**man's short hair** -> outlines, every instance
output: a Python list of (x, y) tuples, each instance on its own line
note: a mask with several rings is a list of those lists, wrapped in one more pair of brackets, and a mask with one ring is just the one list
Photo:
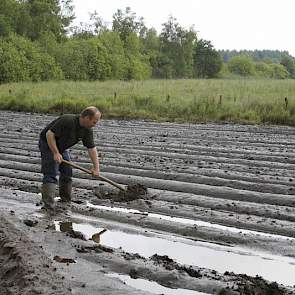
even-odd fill
[(82, 111), (80, 115), (82, 116), (80, 117), (86, 117), (88, 116), (90, 118), (94, 117), (97, 113), (101, 113), (100, 112), (95, 106), (90, 106), (88, 107), (83, 110)]

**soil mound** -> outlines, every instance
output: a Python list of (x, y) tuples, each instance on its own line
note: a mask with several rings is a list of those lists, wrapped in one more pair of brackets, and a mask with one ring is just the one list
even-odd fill
[(194, 269), (192, 266), (188, 267), (181, 265), (180, 265), (172, 259), (170, 258), (166, 255), (162, 256), (157, 254), (155, 254), (149, 258), (153, 259), (152, 260), (158, 264), (162, 265), (165, 269), (170, 270), (174, 270), (174, 269), (187, 273), (189, 276), (197, 278), (203, 277), (199, 270)]
[[(294, 294), (282, 288), (275, 282), (268, 282), (261, 277), (258, 276), (254, 277), (249, 276), (244, 274), (235, 274), (231, 272), (225, 272), (224, 275), (228, 275), (237, 278), (235, 287), (233, 288), (235, 292), (238, 292), (238, 294), (245, 295), (255, 294), (264, 295), (281, 295)], [(223, 289), (217, 294), (220, 295), (229, 295), (233, 294), (231, 290), (227, 289)]]
[(119, 198), (123, 201), (130, 201), (135, 200), (139, 198), (141, 198), (147, 195), (148, 194), (147, 187), (142, 184), (136, 184), (132, 185), (128, 185), (127, 190), (125, 191), (120, 191), (118, 195)]
[(65, 285), (61, 277), (59, 277), (54, 268), (50, 259), (46, 257), (42, 250), (32, 242), (8, 220), (10, 216), (5, 216), (0, 213), (0, 293), (8, 295), (31, 295), (36, 294), (59, 295), (64, 295), (71, 294), (70, 290)]
[(144, 198), (144, 199), (148, 198), (148, 190), (146, 186), (142, 184), (137, 183), (137, 184), (128, 185), (126, 190), (125, 191), (114, 189), (109, 188), (108, 186), (102, 185), (98, 187), (94, 188), (94, 193), (98, 198), (105, 199), (111, 199), (118, 202), (122, 202), (131, 201)]

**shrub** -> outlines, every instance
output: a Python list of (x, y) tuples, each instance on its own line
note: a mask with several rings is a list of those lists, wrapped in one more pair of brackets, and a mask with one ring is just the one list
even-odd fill
[(3, 40), (0, 40), (0, 83), (17, 82), (22, 81), (29, 80), (30, 75), (29, 70), (27, 66), (28, 65), (28, 61), (23, 53), (19, 51), (11, 44)]
[(231, 73), (236, 74), (243, 76), (250, 76), (254, 74), (254, 65), (252, 61), (249, 57), (241, 55), (242, 56), (236, 56), (231, 59), (228, 63), (228, 68)]
[(36, 44), (22, 37), (12, 35), (12, 36), (1, 40), (0, 47), (1, 54), (0, 57), (1, 76), (0, 81), (5, 82), (32, 81), (38, 81), (64, 78), (61, 69), (57, 65), (53, 57), (42, 51), (40, 49)]
[(286, 69), (283, 65), (279, 64), (271, 64), (271, 78), (278, 79), (284, 79), (288, 77), (289, 75), (288, 71)]
[(101, 44), (97, 38), (92, 38), (87, 40), (80, 39), (68, 41), (60, 45), (56, 58), (59, 63), (60, 64), (66, 78), (73, 80), (105, 80), (111, 76), (111, 69), (109, 61), (109, 57), (105, 48)]

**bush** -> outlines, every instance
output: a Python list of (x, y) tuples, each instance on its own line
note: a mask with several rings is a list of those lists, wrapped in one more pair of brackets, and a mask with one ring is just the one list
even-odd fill
[(38, 46), (32, 42), (22, 37), (11, 36), (8, 38), (2, 39), (0, 45), (0, 61), (1, 74), (0, 82), (7, 82), (30, 81), (38, 81), (64, 78), (61, 69), (57, 65), (53, 57), (44, 52), (42, 52)]
[(259, 63), (255, 63), (255, 71), (257, 75), (257, 76), (267, 78), (271, 78), (272, 76), (272, 69), (271, 65), (264, 62), (257, 62)]
[(87, 40), (80, 39), (68, 41), (60, 45), (56, 58), (59, 63), (60, 64), (66, 78), (73, 80), (104, 80), (111, 77), (111, 69), (108, 55), (106, 50), (101, 44), (97, 38), (92, 38)]
[(255, 71), (254, 70), (254, 66), (253, 62), (249, 57), (241, 55), (242, 56), (236, 56), (231, 59), (228, 63), (228, 68), (231, 73), (236, 74), (243, 76), (249, 76), (254, 75)]
[(271, 78), (278, 79), (284, 79), (288, 77), (289, 75), (288, 71), (286, 69), (283, 65), (279, 64), (271, 64)]
[(109, 55), (109, 64), (111, 68), (111, 78), (114, 79), (122, 80), (126, 76), (128, 64), (128, 60), (125, 55), (123, 44), (119, 36), (119, 33), (106, 31), (99, 35), (98, 38), (99, 40), (106, 49)]
[(138, 80), (142, 80), (150, 78), (151, 74), (151, 68), (148, 63), (143, 62), (140, 58), (136, 57), (130, 57), (129, 61), (128, 72), (126, 78), (128, 80), (133, 80), (131, 79)]
[(30, 75), (29, 70), (27, 66), (28, 65), (28, 61), (22, 52), (18, 51), (13, 45), (0, 39), (0, 83), (16, 82), (28, 80), (30, 79)]

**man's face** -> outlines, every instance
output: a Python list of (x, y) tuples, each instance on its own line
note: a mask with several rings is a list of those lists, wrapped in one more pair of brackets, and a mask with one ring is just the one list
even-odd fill
[(88, 128), (92, 128), (93, 127), (99, 122), (101, 117), (100, 113), (96, 113), (93, 117), (86, 116), (84, 119), (84, 127)]

